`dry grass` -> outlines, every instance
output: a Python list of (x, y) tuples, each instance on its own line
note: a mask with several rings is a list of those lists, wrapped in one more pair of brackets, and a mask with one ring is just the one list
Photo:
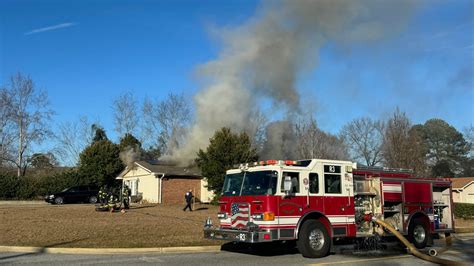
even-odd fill
[(93, 205), (63, 205), (59, 206), (49, 205), (32, 205), (18, 206), (0, 205), (0, 245), (55, 247), (115, 247), (119, 248), (134, 247), (158, 247), (204, 245), (219, 245), (223, 242), (204, 240), (202, 231), (205, 219), (209, 216), (216, 222), (217, 207), (206, 205), (196, 205), (197, 210), (190, 212), (182, 212), (183, 206), (158, 205), (134, 206), (124, 214), (118, 213), (96, 212)]
[[(61, 205), (61, 206), (41, 204), (42, 205), (0, 205), (0, 245), (52, 247), (96, 247), (100, 248), (155, 247), (210, 245), (221, 245), (223, 242), (204, 240), (202, 231), (205, 219), (210, 216), (216, 222), (217, 207), (209, 205), (196, 205), (196, 209), (202, 208), (193, 212), (182, 212), (182, 205), (154, 205), (134, 206), (124, 214), (119, 213), (97, 212), (93, 205)], [(456, 219), (456, 226), (461, 227), (474, 228), (474, 220)]]

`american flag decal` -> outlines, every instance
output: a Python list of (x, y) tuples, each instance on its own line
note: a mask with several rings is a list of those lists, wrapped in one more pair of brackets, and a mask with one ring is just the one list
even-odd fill
[(243, 227), (248, 224), (249, 218), (249, 207), (247, 203), (233, 203), (231, 207), (231, 212), (232, 216), (231, 217), (231, 226), (235, 228), (239, 228)]

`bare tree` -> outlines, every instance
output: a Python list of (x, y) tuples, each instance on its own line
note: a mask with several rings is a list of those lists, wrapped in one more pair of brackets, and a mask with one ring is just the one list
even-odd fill
[(321, 130), (317, 127), (317, 123), (313, 118), (308, 121), (301, 121), (295, 125), (296, 136), (298, 140), (297, 148), (299, 157), (304, 158), (324, 158), (321, 153), (324, 145), (323, 140), (321, 137)]
[(120, 137), (126, 134), (132, 134), (133, 130), (137, 127), (138, 123), (137, 106), (137, 101), (135, 97), (132, 92), (125, 92), (117, 97), (114, 101), (113, 106), (114, 116), (115, 130)]
[(416, 130), (412, 130), (412, 126), (410, 121), (406, 114), (397, 108), (393, 115), (388, 121), (384, 132), (383, 155), (386, 167), (405, 168), (414, 170), (418, 174), (422, 175), (426, 173), (425, 151), (423, 147), (423, 142), (416, 132)]
[(14, 135), (14, 141), (16, 158), (5, 158), (17, 167), (17, 172), (18, 176), (24, 175), (27, 167), (27, 160), (30, 150), (32, 144), (39, 144), (52, 134), (48, 125), (54, 112), (49, 107), (49, 100), (46, 92), (41, 90), (36, 89), (32, 80), (29, 76), (23, 76), (21, 73), (11, 76), (11, 82), (6, 90), (10, 98), (10, 111), (9, 118), (13, 125), (11, 130)]
[(258, 153), (262, 151), (263, 149), (264, 144), (265, 140), (266, 128), (268, 124), (268, 119), (264, 113), (261, 110), (257, 109), (252, 112), (249, 122), (249, 126), (246, 132), (250, 136), (253, 147), (255, 147)]
[(13, 146), (14, 139), (13, 130), (13, 124), (11, 118), (12, 113), (11, 112), (11, 96), (6, 88), (1, 88), (0, 91), (0, 167), (4, 166), (6, 162), (8, 162), (7, 158), (12, 158), (14, 153)]
[(82, 116), (76, 121), (70, 121), (59, 124), (58, 128), (58, 132), (56, 136), (57, 145), (56, 146), (55, 151), (59, 156), (61, 161), (65, 164), (71, 166), (76, 165), (79, 161), (79, 155), (86, 147), (92, 143), (92, 139), (94, 134), (92, 125), (97, 123), (89, 122), (87, 116)]
[(357, 161), (363, 161), (368, 166), (373, 166), (382, 162), (382, 151), (383, 137), (384, 123), (381, 121), (376, 121), (367, 117), (355, 119), (343, 127), (340, 134), (349, 148), (353, 159)]
[(169, 155), (183, 143), (191, 118), (191, 110), (187, 101), (183, 94), (176, 94), (170, 93), (167, 98), (162, 101), (155, 104), (148, 100), (145, 100), (143, 108), (144, 124), (144, 129), (145, 135), (149, 135), (156, 139), (155, 145), (160, 148), (163, 154)]
[(464, 128), (463, 132), (464, 136), (464, 137), (469, 144), (470, 145), (470, 149), (466, 159), (462, 162), (463, 173), (463, 176), (473, 176), (474, 174), (474, 127), (472, 124), (468, 127)]
[(464, 128), (463, 132), (464, 137), (469, 144), (470, 145), (470, 149), (469, 156), (472, 157), (474, 156), (474, 125), (471, 124), (469, 127)]
[(158, 138), (160, 129), (160, 125), (157, 121), (156, 116), (154, 112), (156, 108), (153, 102), (146, 97), (143, 102), (142, 110), (142, 119), (140, 120), (141, 128), (141, 140), (144, 147), (149, 147), (158, 148)]
[(306, 120), (302, 120), (295, 125), (295, 132), (297, 143), (297, 153), (300, 158), (313, 158), (336, 159), (348, 159), (347, 148), (343, 140), (336, 136), (326, 132), (318, 128), (316, 120), (311, 117)]

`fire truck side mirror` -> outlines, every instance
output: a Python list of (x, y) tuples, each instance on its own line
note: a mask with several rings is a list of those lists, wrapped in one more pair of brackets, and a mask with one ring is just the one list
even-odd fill
[(289, 195), (291, 191), (292, 181), (291, 182), (291, 177), (289, 176), (285, 176), (284, 179), (284, 189), (285, 195)]

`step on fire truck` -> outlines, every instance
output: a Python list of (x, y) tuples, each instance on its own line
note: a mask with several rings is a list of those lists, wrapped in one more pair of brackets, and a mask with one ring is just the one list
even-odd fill
[(326, 256), (329, 252), (334, 239), (370, 237), (376, 234), (382, 236), (390, 236), (389, 232), (378, 226), (372, 219), (383, 220), (409, 239), (418, 248), (424, 248), (429, 242), (432, 234), (443, 232), (447, 234), (454, 232), (454, 224), (452, 208), (451, 181), (447, 178), (417, 178), (408, 170), (360, 166), (348, 161), (312, 159), (296, 161), (271, 160), (242, 165), (226, 172), (222, 195), (219, 202), (220, 210), (217, 216), (220, 226), (214, 227), (211, 220), (207, 220), (204, 229), (205, 238), (237, 242), (256, 243), (296, 240), (299, 251), (306, 257), (315, 258)]

